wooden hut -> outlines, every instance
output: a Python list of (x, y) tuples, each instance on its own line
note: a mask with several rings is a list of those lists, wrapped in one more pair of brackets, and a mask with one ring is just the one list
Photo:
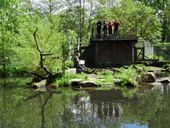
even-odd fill
[(134, 63), (135, 59), (135, 50), (134, 52), (135, 43), (137, 43), (137, 38), (135, 37), (125, 37), (123, 38), (91, 38), (90, 43), (88, 47), (84, 47), (81, 49), (82, 55), (82, 59), (86, 60), (85, 61), (85, 65), (89, 67), (111, 67), (116, 66), (129, 65)]

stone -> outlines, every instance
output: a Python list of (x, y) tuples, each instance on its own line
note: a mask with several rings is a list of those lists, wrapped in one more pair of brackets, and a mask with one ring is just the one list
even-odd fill
[(39, 88), (44, 88), (45, 87), (47, 83), (47, 79), (43, 80), (39, 81), (41, 82), (37, 82), (33, 83), (32, 88), (36, 88), (34, 89)]
[(147, 72), (142, 80), (144, 82), (150, 83), (155, 82), (156, 78), (155, 74), (152, 72)]
[(124, 85), (127, 87), (135, 87), (135, 85), (129, 81), (130, 82), (128, 82)]
[(170, 83), (170, 77), (165, 77), (167, 78), (161, 78), (156, 81), (162, 83), (166, 84)]
[(70, 68), (65, 71), (67, 73), (71, 73), (75, 74), (76, 72), (76, 68)]
[(115, 84), (120, 85), (122, 81), (121, 79), (113, 79), (113, 81)]
[(70, 85), (73, 87), (80, 87), (80, 83), (82, 82), (82, 79), (71, 79), (70, 81)]
[(164, 80), (162, 80), (161, 83), (170, 83), (170, 80), (166, 79)]
[(98, 85), (93, 81), (85, 81), (80, 83), (80, 87), (84, 87), (82, 88), (87, 87), (98, 87)]
[(45, 86), (47, 87), (45, 88), (50, 89), (56, 89), (57, 85), (51, 84)]

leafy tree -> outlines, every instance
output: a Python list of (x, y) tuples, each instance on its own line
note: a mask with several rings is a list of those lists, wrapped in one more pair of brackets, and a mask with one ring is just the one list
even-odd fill
[(116, 6), (110, 9), (110, 8), (108, 9), (104, 8), (100, 10), (96, 16), (96, 19), (109, 20), (113, 20), (116, 18), (118, 18), (120, 22), (120, 29), (119, 34), (123, 36), (128, 35), (136, 35), (140, 38), (144, 40), (148, 40), (152, 42), (153, 43), (159, 41), (159, 40), (161, 36), (161, 27), (160, 23), (158, 19), (155, 15), (155, 10), (149, 7), (148, 7), (141, 3), (136, 3), (132, 1), (134, 0), (130, 0), (126, 1), (121, 1), (123, 2), (119, 5), (121, 6)]
[(68, 9), (67, 9), (60, 14), (61, 20), (60, 25), (60, 29), (63, 30), (72, 30), (76, 32), (77, 33), (77, 37), (81, 43), (83, 41), (86, 34), (88, 30), (86, 29), (88, 29), (87, 24), (88, 24), (88, 20), (87, 11), (85, 7), (85, 1), (79, 0), (81, 1), (77, 2), (75, 6), (69, 6)]
[(149, 6), (156, 10), (156, 14), (160, 20), (161, 22), (163, 31), (162, 32), (162, 41), (168, 41), (168, 40), (170, 41), (169, 33), (170, 29), (169, 30), (170, 22), (170, 0), (135, 0), (138, 1), (142, 2), (148, 6)]
[(17, 36), (21, 33), (20, 32), (21, 23), (24, 22), (24, 21), (26, 17), (26, 13), (23, 13), (24, 7), (23, 5), (25, 4), (24, 1), (18, 0), (1, 0), (0, 7), (0, 44), (1, 53), (0, 54), (1, 66), (3, 66), (4, 72), (5, 74), (6, 70), (6, 67), (10, 66), (11, 63), (15, 58), (16, 53), (13, 48), (17, 46), (18, 46)]

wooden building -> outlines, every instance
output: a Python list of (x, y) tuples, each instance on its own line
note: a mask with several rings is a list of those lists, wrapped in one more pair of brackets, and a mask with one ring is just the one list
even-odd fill
[(82, 55), (81, 58), (85, 60), (85, 65), (89, 67), (107, 67), (120, 66), (133, 64), (135, 60), (135, 43), (137, 43), (137, 38), (135, 37), (125, 37), (123, 38), (91, 38), (90, 43), (88, 47), (83, 47), (81, 50)]

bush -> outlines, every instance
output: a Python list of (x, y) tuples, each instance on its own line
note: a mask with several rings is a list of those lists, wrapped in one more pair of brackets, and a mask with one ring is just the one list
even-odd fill
[(134, 86), (139, 86), (139, 82), (140, 83), (142, 78), (146, 72), (147, 70), (147, 68), (143, 65), (134, 65), (130, 66), (126, 68), (122, 67), (124, 68), (119, 68), (117, 72), (114, 74), (114, 78), (116, 79), (120, 79), (120, 85), (124, 86), (125, 85), (129, 86), (128, 85), (130, 84)]

